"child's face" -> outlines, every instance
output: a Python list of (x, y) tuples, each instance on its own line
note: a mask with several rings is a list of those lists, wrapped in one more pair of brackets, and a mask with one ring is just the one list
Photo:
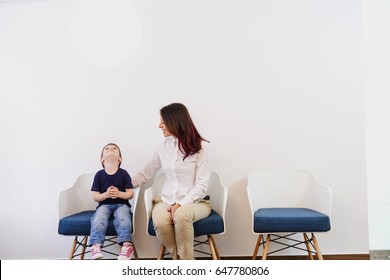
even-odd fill
[(104, 164), (105, 161), (110, 161), (114, 162), (117, 161), (119, 165), (122, 159), (121, 158), (119, 149), (117, 146), (108, 144), (104, 147), (102, 153), (101, 162)]

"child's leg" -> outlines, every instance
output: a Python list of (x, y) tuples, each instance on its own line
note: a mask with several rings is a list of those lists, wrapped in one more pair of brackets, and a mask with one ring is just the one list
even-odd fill
[(106, 229), (107, 229), (109, 223), (109, 219), (111, 212), (111, 211), (108, 205), (102, 205), (97, 208), (97, 209), (95, 213), (91, 219), (91, 225), (90, 242), (88, 242), (92, 245), (95, 244), (99, 244), (103, 245), (105, 240)]
[(132, 225), (131, 212), (130, 207), (124, 204), (119, 204), (113, 214), (114, 216), (114, 225), (118, 236), (118, 243), (121, 244), (126, 241), (128, 242), (132, 240), (131, 234), (132, 232)]

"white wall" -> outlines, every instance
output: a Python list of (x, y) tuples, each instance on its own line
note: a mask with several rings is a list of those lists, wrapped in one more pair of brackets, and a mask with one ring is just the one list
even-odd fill
[[(331, 232), (318, 235), (323, 254), (368, 254), (368, 238), (364, 122), (364, 103), (362, 78), (361, 1), (257, 1), (194, 1), (172, 0), (167, 1), (139, 0), (117, 9), (120, 0), (102, 1), (108, 3), (105, 30), (95, 30), (91, 24), (89, 37), (79, 37), (77, 26), (82, 30), (99, 16), (82, 14), (94, 8), (84, 10), (77, 5), (91, 5), (98, 2), (52, 0), (40, 3), (0, 4), (0, 110), (2, 159), (0, 164), (2, 202), (0, 206), (0, 222), (3, 229), (0, 234), (0, 259), (67, 258), (72, 239), (57, 235), (59, 192), (71, 186), (80, 174), (99, 170), (99, 154), (103, 145), (111, 141), (120, 145), (124, 158), (123, 167), (133, 174), (141, 168), (162, 139), (158, 126), (160, 107), (173, 102), (182, 102), (187, 105), (200, 131), (212, 144), (213, 169), (221, 174), (229, 191), (227, 233), (216, 239), (222, 256), (251, 256), (256, 238), (251, 232), (249, 210), (245, 191), (247, 174), (255, 168), (278, 167), (306, 168), (312, 171), (320, 182), (333, 188), (334, 201)], [(154, 257), (159, 249), (156, 240), (145, 235), (144, 208), (141, 202), (137, 216), (135, 241), (141, 257)], [(126, 29), (120, 24), (126, 21), (126, 12), (141, 29)], [(138, 45), (131, 56), (116, 46), (122, 43)], [(82, 51), (91, 41), (95, 46), (88, 55)], [(117, 21), (112, 16), (115, 10), (123, 16)], [(95, 42), (99, 34), (102, 40)]]
[(389, 161), (390, 155), (389, 142), (390, 144), (390, 131), (389, 122), (390, 116), (389, 107), (390, 101), (389, 96), (390, 84), (389, 80), (390, 70), (389, 71), (390, 59), (389, 51), (390, 47), (390, 38), (388, 34), (388, 29), (390, 25), (390, 3), (385, 0), (365, 0), (363, 3), (364, 11), (363, 15), (364, 39), (364, 71), (365, 82), (364, 87), (366, 98), (366, 132), (367, 154), (367, 177), (368, 193), (369, 227), (369, 247), (373, 250), (390, 250), (390, 225), (389, 221), (390, 213), (390, 190), (389, 186), (390, 182), (389, 173), (390, 165)]

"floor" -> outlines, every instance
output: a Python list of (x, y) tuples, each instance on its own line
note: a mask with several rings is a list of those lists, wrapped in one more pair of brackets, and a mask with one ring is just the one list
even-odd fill
[(390, 250), (375, 250), (370, 251), (370, 259), (373, 260), (390, 260)]

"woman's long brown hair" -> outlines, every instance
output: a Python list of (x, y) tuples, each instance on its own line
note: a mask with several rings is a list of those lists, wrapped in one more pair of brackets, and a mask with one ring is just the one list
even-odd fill
[(170, 133), (178, 139), (178, 146), (180, 150), (184, 155), (183, 161), (187, 156), (193, 155), (197, 153), (201, 150), (202, 146), (202, 141), (208, 141), (201, 136), (195, 126), (187, 109), (183, 104), (179, 103), (173, 103), (166, 106), (161, 109), (160, 112), (161, 117)]

